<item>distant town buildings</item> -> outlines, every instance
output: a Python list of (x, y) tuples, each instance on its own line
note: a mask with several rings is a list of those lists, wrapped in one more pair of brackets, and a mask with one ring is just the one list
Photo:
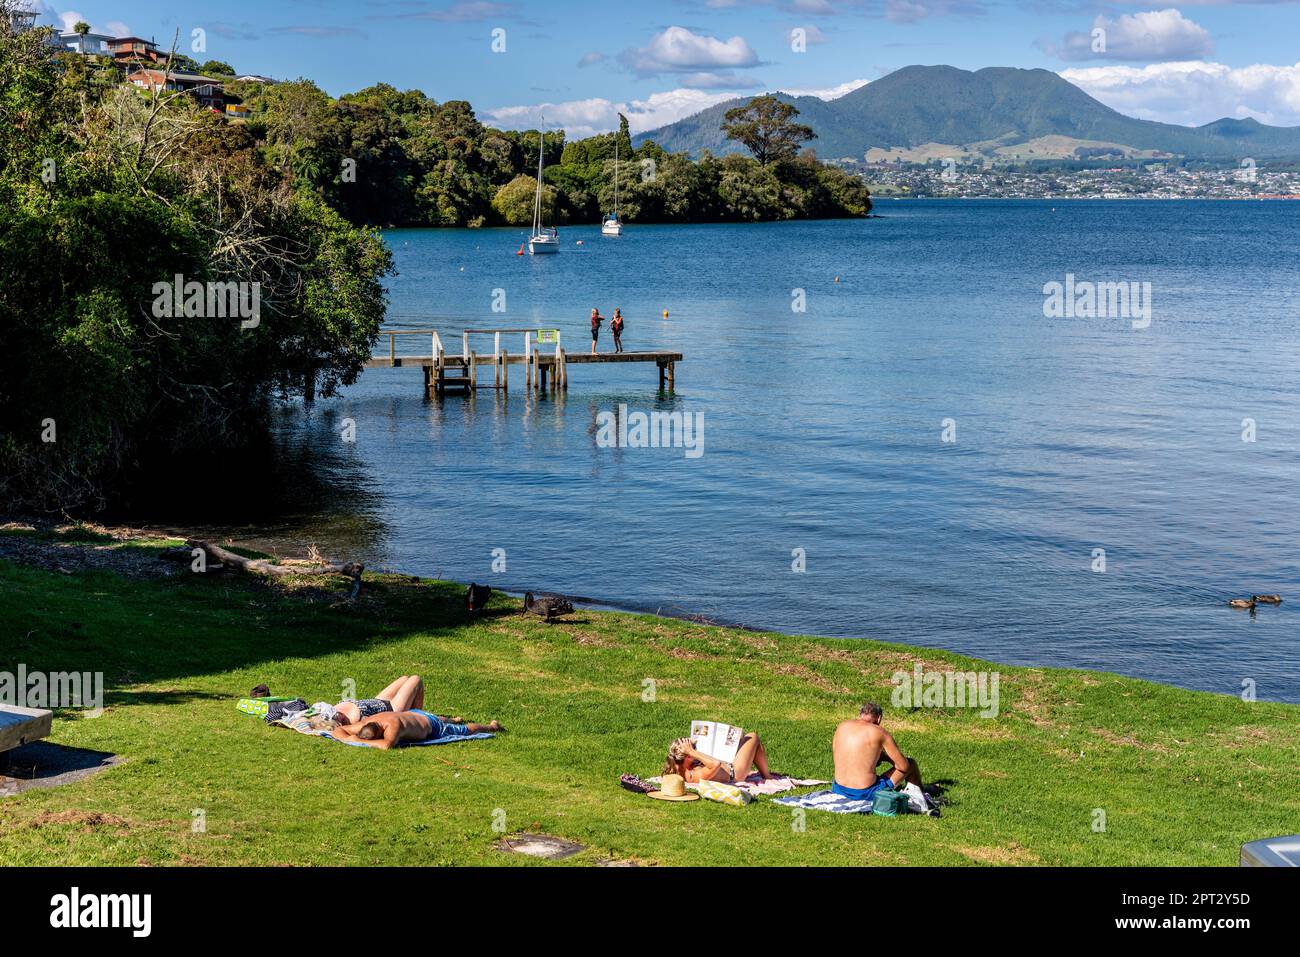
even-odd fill
[(1097, 168), (1063, 168), (972, 164), (961, 165), (881, 163), (857, 164), (856, 170), (869, 185), (875, 199), (923, 197), (938, 198), (1144, 199), (1300, 199), (1300, 170), (1295, 163), (1266, 164), (1243, 161), (1237, 164), (1198, 164), (1192, 168), (1165, 163)]

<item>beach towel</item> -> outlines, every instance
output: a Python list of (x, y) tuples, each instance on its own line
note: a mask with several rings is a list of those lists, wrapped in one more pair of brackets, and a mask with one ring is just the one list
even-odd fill
[(811, 793), (774, 799), (774, 803), (801, 808), (847, 814), (871, 814), (873, 807), (873, 801), (851, 799), (835, 793), (830, 788)]
[(287, 702), (296, 700), (292, 698), (276, 697), (263, 697), (257, 698), (245, 697), (240, 699), (237, 704), (237, 709), (246, 714), (262, 717), (266, 715), (270, 704)]
[(759, 773), (754, 773), (744, 780), (736, 782), (735, 786), (753, 796), (765, 796), (785, 792), (799, 787), (825, 785), (831, 782), (818, 779), (800, 779), (785, 775), (779, 775), (764, 781)]
[[(288, 716), (272, 723), (286, 727), (304, 734), (327, 738), (334, 742), (360, 747), (368, 747), (365, 743), (358, 741), (345, 741), (334, 737), (331, 733), (333, 722), (322, 715), (306, 712)], [(444, 735), (438, 738), (418, 741), (401, 741), (398, 747), (448, 744), (471, 740), (492, 738), (496, 735), (487, 731), (464, 735)]]

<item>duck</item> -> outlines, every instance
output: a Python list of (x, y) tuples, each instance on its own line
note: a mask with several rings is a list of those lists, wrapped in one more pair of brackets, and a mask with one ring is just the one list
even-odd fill
[(465, 596), (466, 610), (470, 617), (477, 617), (486, 605), (490, 597), (492, 589), (488, 586), (471, 583), (467, 588)]
[(1229, 607), (1236, 609), (1254, 609), (1256, 605), (1256, 601), (1253, 597), (1251, 600), (1239, 599), (1231, 599), (1228, 603)]
[(1252, 602), (1274, 605), (1279, 605), (1283, 602), (1280, 595), (1272, 594), (1274, 595), (1252, 595)]
[(523, 612), (537, 615), (544, 618), (548, 623), (558, 616), (570, 614), (575, 610), (572, 605), (567, 599), (557, 596), (545, 596), (535, 597), (532, 592), (527, 592), (524, 597), (524, 603)]

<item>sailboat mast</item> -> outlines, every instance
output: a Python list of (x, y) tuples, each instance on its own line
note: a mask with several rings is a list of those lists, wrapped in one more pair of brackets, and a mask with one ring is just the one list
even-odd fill
[(619, 174), (619, 151), (618, 153), (619, 142), (616, 134), (616, 158), (615, 172), (614, 195), (615, 203), (614, 214), (616, 220), (618, 217), (618, 209), (619, 205), (618, 198)]
[[(535, 236), (540, 233), (541, 225), (542, 195), (542, 189), (544, 162), (544, 136), (543, 129), (539, 127), (539, 156), (537, 188), (535, 199), (535, 208), (533, 232)], [(540, 125), (544, 128), (544, 116)]]

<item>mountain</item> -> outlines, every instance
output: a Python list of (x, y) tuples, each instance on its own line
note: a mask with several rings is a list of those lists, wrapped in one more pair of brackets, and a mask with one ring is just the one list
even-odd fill
[[(815, 129), (819, 137), (808, 145), (823, 159), (863, 158), (868, 150), (903, 152), (928, 148), (932, 154), (946, 150), (1006, 159), (1040, 156), (1181, 156), (1195, 159), (1300, 158), (1300, 128), (1269, 127), (1254, 120), (1221, 119), (1197, 128), (1132, 118), (1111, 109), (1055, 73), (1044, 69), (987, 68), (972, 72), (948, 66), (908, 66), (829, 102), (808, 96), (776, 95), (800, 109), (800, 120)], [(728, 109), (747, 102), (748, 97), (722, 103), (668, 126), (637, 135), (636, 144), (651, 139), (671, 151), (728, 153), (742, 148), (726, 139), (719, 128)]]

